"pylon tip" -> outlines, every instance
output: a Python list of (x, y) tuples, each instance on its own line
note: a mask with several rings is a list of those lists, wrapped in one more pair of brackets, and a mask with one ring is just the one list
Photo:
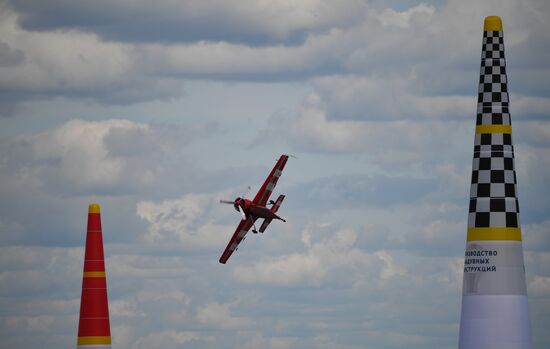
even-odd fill
[(96, 203), (93, 203), (89, 205), (89, 213), (100, 213), (100, 205)]
[(484, 25), (484, 31), (503, 31), (502, 21), (500, 17), (498, 16), (488, 16), (485, 18)]

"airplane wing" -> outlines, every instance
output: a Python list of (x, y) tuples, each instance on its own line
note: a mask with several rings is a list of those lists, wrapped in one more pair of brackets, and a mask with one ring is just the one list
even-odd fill
[(225, 249), (219, 260), (220, 263), (225, 264), (229, 258), (236, 249), (239, 244), (243, 239), (252, 226), (256, 218), (249, 217), (245, 220), (241, 220), (228, 244)]
[(281, 155), (281, 156), (256, 195), (253, 200), (253, 203), (260, 205), (265, 206), (271, 194), (274, 189), (288, 159), (289, 155)]

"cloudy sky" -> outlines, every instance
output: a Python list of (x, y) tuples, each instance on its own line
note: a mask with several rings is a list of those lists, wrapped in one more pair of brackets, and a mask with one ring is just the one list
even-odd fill
[[(99, 201), (102, 209), (113, 348), (292, 348), (369, 349), (414, 348), (457, 348), (464, 250), (483, 18), (489, 14), (503, 17), (529, 300), (535, 349), (550, 348), (550, 61), (550, 2), (545, 0), (499, 1), (458, 0), (408, 1), (387, 0), (297, 1), (156, 0), (78, 1), (0, 0), (0, 338), (0, 348), (71, 348), (75, 347), (80, 298), (87, 205)], [(240, 217), (231, 207), (219, 205), (218, 199), (234, 199), (250, 185), (254, 194), (281, 153), (293, 154), (275, 192), (288, 195), (280, 212), (287, 222), (274, 222), (263, 236), (250, 236), (225, 266), (217, 262)]]

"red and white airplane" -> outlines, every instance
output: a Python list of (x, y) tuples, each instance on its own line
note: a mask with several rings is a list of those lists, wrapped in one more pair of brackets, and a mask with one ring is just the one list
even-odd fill
[[(232, 204), (236, 210), (241, 213), (242, 219), (219, 260), (220, 263), (225, 264), (229, 258), (243, 240), (252, 226), (253, 228), (253, 233), (258, 233), (254, 222), (259, 218), (263, 218), (264, 220), (258, 232), (263, 233), (274, 218), (285, 222), (285, 220), (276, 214), (286, 195), (279, 195), (276, 201), (268, 200), (279, 179), (289, 157), (288, 155), (281, 155), (277, 162), (253, 200), (249, 200), (242, 197), (238, 197), (233, 201), (220, 200), (220, 203)], [(266, 205), (272, 205), (270, 209)]]

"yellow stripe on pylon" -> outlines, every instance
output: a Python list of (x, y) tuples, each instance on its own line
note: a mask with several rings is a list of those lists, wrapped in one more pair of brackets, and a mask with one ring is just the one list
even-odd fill
[(475, 227), (473, 228), (468, 228), (467, 241), (492, 241), (496, 240), (509, 241), (522, 241), (521, 228), (501, 227)]
[(102, 345), (111, 344), (111, 337), (109, 336), (87, 336), (83, 337), (78, 337), (77, 344), (78, 345)]
[(104, 271), (95, 271), (91, 272), (84, 272), (83, 275), (84, 278), (103, 277), (103, 279), (106, 275)]
[(511, 125), (494, 125), (490, 124), (492, 125), (477, 125), (476, 128), (476, 134), (492, 134), (497, 133), (506, 134), (510, 134), (512, 133), (512, 129)]

